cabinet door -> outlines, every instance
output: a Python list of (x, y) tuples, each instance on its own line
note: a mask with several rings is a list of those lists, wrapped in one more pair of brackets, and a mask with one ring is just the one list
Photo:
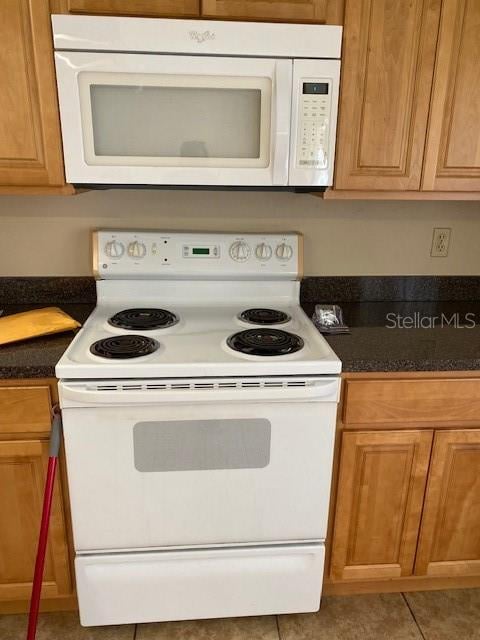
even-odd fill
[(334, 182), (336, 189), (383, 190), (418, 190), (420, 185), (440, 10), (440, 0), (413, 0), (406, 2), (395, 0), (346, 0), (341, 88)]
[(432, 440), (432, 430), (403, 431), (349, 432), (343, 434), (340, 462), (340, 470), (332, 546), (331, 579), (336, 580), (388, 578), (412, 575)]
[(51, 5), (52, 13), (60, 13), (114, 15), (135, 16), (166, 17), (179, 17), (184, 16), (195, 17), (199, 15), (200, 0), (80, 0), (51, 0)]
[(415, 571), (415, 575), (444, 576), (480, 575), (480, 429), (436, 432), (421, 529)]
[(202, 16), (208, 18), (214, 18), (248, 20), (259, 20), (307, 23), (343, 24), (344, 0), (280, 0), (273, 2), (266, 0), (202, 0)]
[(480, 190), (480, 4), (479, 0), (444, 0), (435, 73), (425, 159), (424, 177), (422, 188), (428, 190)]
[(64, 184), (62, 150), (56, 92), (49, 8), (48, 0), (3, 0), (0, 4), (0, 68), (0, 186), (58, 186)]
[[(0, 441), (0, 600), (24, 600), (30, 597), (40, 522), (49, 443), (33, 440), (23, 441)], [(67, 547), (65, 523), (60, 497), (58, 477), (53, 504), (42, 593), (43, 598), (68, 594), (72, 591)]]

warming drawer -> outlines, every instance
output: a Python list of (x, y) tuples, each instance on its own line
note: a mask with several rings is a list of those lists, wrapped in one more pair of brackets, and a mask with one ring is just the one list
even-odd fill
[(75, 563), (81, 624), (85, 626), (176, 620), (303, 612), (312, 612), (319, 609), (325, 552), (323, 544), (302, 545), (174, 551), (77, 556)]

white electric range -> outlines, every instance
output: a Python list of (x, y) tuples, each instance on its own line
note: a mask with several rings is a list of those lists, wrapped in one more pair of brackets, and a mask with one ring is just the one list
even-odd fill
[(294, 234), (231, 234), (104, 230), (93, 233), (94, 270), (97, 276), (97, 307), (57, 364), (74, 535), (76, 576), (82, 625), (92, 625), (314, 611), (320, 604), (336, 415), (340, 384), (341, 363), (299, 306), (299, 281), (303, 253), (301, 236)]

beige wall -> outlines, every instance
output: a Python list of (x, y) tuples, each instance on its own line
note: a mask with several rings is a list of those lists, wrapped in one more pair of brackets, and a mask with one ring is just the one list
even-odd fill
[[(307, 275), (360, 275), (425, 274), (480, 275), (480, 204), (475, 202), (361, 202), (349, 201), (325, 202), (314, 196), (274, 192), (175, 191), (150, 190), (94, 191), (71, 197), (49, 196), (0, 196), (0, 276), (31, 275), (90, 275), (90, 229), (97, 227), (130, 227), (168, 229), (223, 230), (253, 231), (258, 230), (296, 230), (305, 234), (305, 271)], [(452, 228), (451, 248), (448, 258), (430, 258), (432, 230), (435, 226)]]

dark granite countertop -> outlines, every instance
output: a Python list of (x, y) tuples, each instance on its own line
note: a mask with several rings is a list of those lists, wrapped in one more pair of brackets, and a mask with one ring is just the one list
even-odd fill
[[(307, 315), (312, 316), (315, 302), (339, 302), (343, 308), (345, 322), (352, 328), (349, 335), (327, 336), (328, 341), (341, 360), (344, 372), (421, 371), (445, 371), (480, 370), (480, 277), (425, 277), (307, 278), (302, 284), (302, 303)], [(58, 306), (83, 324), (95, 305), (95, 286), (92, 278), (71, 278), (0, 278), (0, 307), (4, 315), (47, 306)], [(0, 378), (54, 377), (55, 365), (73, 338), (74, 332), (69, 332), (0, 346)], [(400, 320), (411, 328), (389, 328)], [(473, 319), (477, 322), (473, 328), (460, 328), (453, 325), (470, 325)]]
[[(465, 313), (476, 313), (480, 319), (480, 303), (444, 304), (432, 311), (432, 303), (398, 303), (346, 303), (342, 305), (346, 322), (351, 326), (351, 333), (346, 335), (328, 336), (327, 340), (342, 361), (342, 368), (344, 372), (419, 371), (441, 371), (480, 370), (480, 326), (462, 329), (449, 326), (430, 328), (387, 328), (386, 313), (408, 315), (418, 322), (423, 318), (438, 317), (443, 312), (449, 321), (454, 313), (459, 313), (459, 322), (466, 322)], [(74, 336), (72, 332), (33, 339), (0, 347), (0, 378), (54, 377), (56, 364)], [(58, 306), (80, 322), (84, 322), (93, 308), (93, 304), (58, 304)], [(3, 305), (4, 314), (15, 313), (46, 305)], [(313, 303), (304, 303), (305, 310), (310, 317), (314, 307)]]
[[(480, 323), (480, 303), (464, 301), (440, 302), (398, 302), (385, 302), (341, 303), (344, 320), (351, 330), (350, 334), (326, 336), (327, 341), (341, 360), (343, 372), (442, 371), (455, 371), (480, 370), (480, 325), (472, 326), (474, 320)], [(304, 303), (304, 309), (310, 318), (314, 309), (314, 303)], [(405, 325), (400, 329), (399, 324)]]
[[(0, 378), (32, 378), (55, 377), (55, 366), (75, 335), (73, 331), (41, 337), (0, 346)], [(57, 306), (82, 324), (94, 308), (93, 304), (83, 303), (74, 304), (64, 303), (52, 303), (54, 304), (0, 305), (4, 316), (47, 306)]]

